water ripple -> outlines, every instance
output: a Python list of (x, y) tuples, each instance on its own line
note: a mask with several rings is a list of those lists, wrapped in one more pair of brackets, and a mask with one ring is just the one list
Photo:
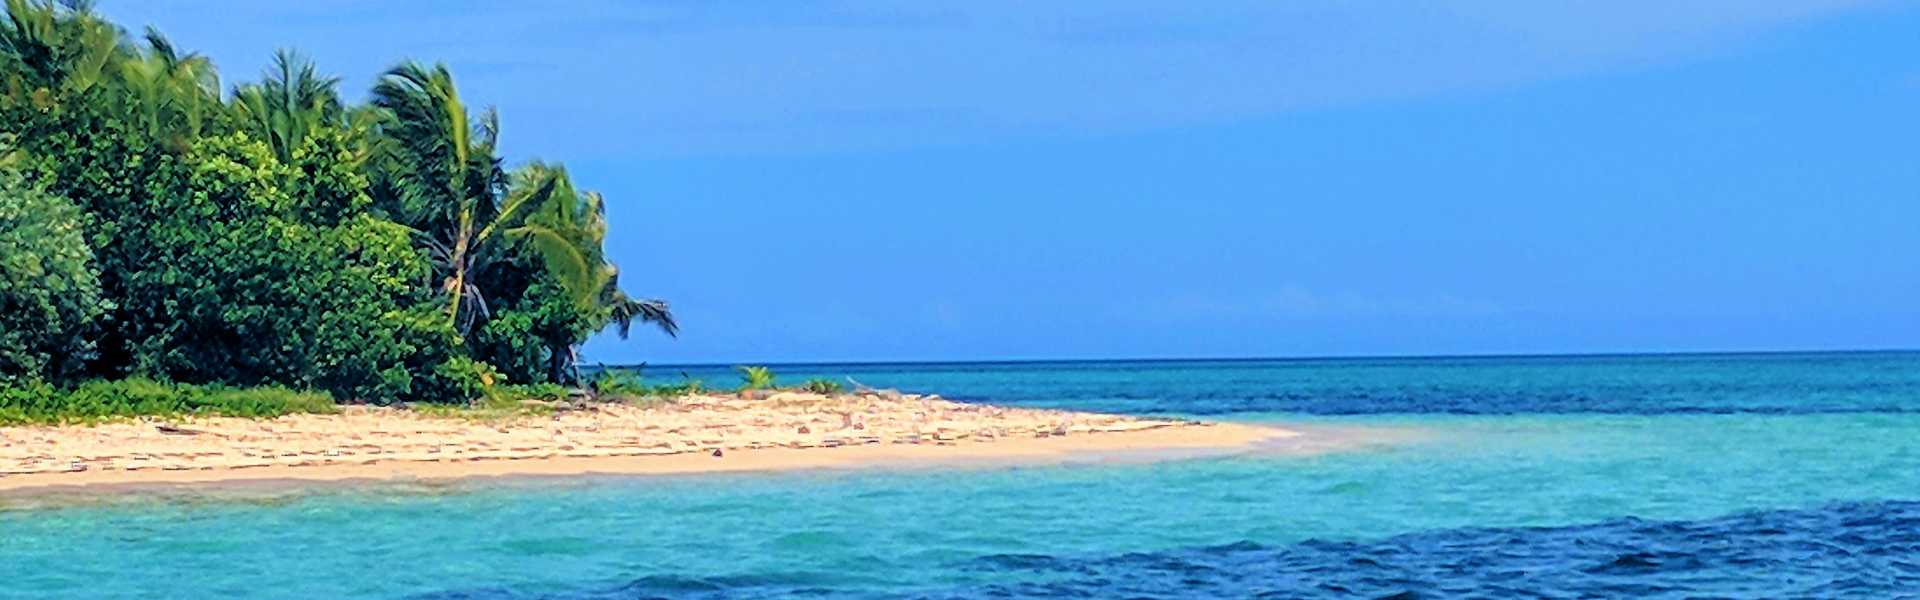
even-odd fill
[(1578, 597), (1894, 597), (1920, 588), (1920, 502), (1842, 503), (1818, 509), (1754, 512), (1707, 520), (1663, 521), (1625, 518), (1578, 526), (1542, 528), (1474, 528), (1427, 531), (1372, 541), (1313, 540), (1278, 547), (1247, 542), (1161, 551), (1078, 557), (1037, 554), (994, 554), (970, 560), (959, 567), (993, 584), (902, 593), (831, 588), (815, 578), (793, 576), (702, 578), (652, 576), (594, 592), (522, 596), (490, 590), (469, 590), (425, 597), (434, 600), (603, 600), (635, 598), (762, 598), (800, 596), (843, 598), (1137, 598), (1298, 597), (1440, 598), (1470, 596)]
[(1920, 589), (1920, 502), (1845, 503), (1815, 510), (1766, 511), (1700, 521), (1652, 521), (1630, 518), (1558, 528), (1486, 528), (1429, 531), (1368, 542), (1314, 540), (1276, 548), (1248, 543), (1081, 559), (1012, 554), (981, 557), (971, 568), (1043, 579), (1045, 583), (995, 584), (980, 589), (943, 592), (933, 597), (1149, 597), (1348, 596), (1422, 598), (1482, 594), (1556, 597), (1741, 596), (1794, 597), (1888, 597)]

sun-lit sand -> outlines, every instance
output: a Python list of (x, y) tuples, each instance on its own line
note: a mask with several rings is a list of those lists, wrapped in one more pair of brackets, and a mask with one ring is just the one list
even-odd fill
[(77, 486), (165, 484), (284, 479), (333, 480), (587, 474), (651, 474), (924, 464), (1036, 462), (1237, 452), (1300, 435), (1280, 428), (959, 403), (930, 396), (873, 393), (828, 396), (787, 392), (753, 400), (727, 396), (694, 396), (652, 407), (607, 404), (545, 416), (482, 420), (427, 416), (400, 409), (347, 407), (338, 415), (296, 415), (268, 420), (208, 418), (177, 422), (132, 421), (86, 426), (0, 428), (0, 490)]

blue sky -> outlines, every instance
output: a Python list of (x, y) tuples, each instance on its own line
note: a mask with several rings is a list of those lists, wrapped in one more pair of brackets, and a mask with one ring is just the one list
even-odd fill
[(100, 10), (130, 28), (153, 23), (181, 46), (211, 55), (228, 82), (255, 79), (275, 47), (301, 48), (360, 98), (376, 73), (405, 57), (448, 62), (470, 103), (497, 105), (512, 158), (558, 160), (610, 200), (611, 247), (632, 292), (669, 298), (685, 324), (682, 338), (602, 336), (586, 348), (589, 361), (697, 362), (1340, 355), (1888, 348), (1920, 347), (1920, 42), (1920, 3), (1854, 1), (1387, 2), (581, 2), (550, 9), (523, 2), (103, 2)]

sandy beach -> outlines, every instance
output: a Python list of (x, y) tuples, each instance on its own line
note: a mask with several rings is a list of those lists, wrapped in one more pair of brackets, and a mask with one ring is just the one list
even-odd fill
[(610, 403), (542, 416), (481, 420), (425, 415), (402, 409), (348, 406), (337, 415), (294, 415), (273, 419), (206, 418), (175, 422), (131, 421), (93, 425), (0, 428), (0, 491), (75, 487), (114, 487), (268, 480), (320, 481), (453, 478), (530, 475), (655, 474), (969, 463), (994, 464), (1154, 458), (1242, 452), (1300, 437), (1298, 432), (1278, 428), (959, 403), (932, 396), (885, 394), (822, 395), (786, 392), (759, 399), (704, 395), (646, 407)]

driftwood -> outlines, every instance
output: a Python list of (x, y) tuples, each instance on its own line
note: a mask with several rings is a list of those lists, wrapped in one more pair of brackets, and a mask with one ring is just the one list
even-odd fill
[(164, 423), (158, 423), (154, 425), (160, 433), (170, 435), (202, 435), (208, 432), (183, 428)]
[(890, 401), (898, 401), (902, 399), (903, 395), (898, 389), (892, 388), (876, 389), (861, 383), (849, 376), (845, 378), (854, 385), (855, 393), (861, 395), (876, 395)]
[(874, 390), (870, 387), (857, 381), (850, 376), (846, 376), (846, 380), (853, 386), (855, 393), (872, 393)]

